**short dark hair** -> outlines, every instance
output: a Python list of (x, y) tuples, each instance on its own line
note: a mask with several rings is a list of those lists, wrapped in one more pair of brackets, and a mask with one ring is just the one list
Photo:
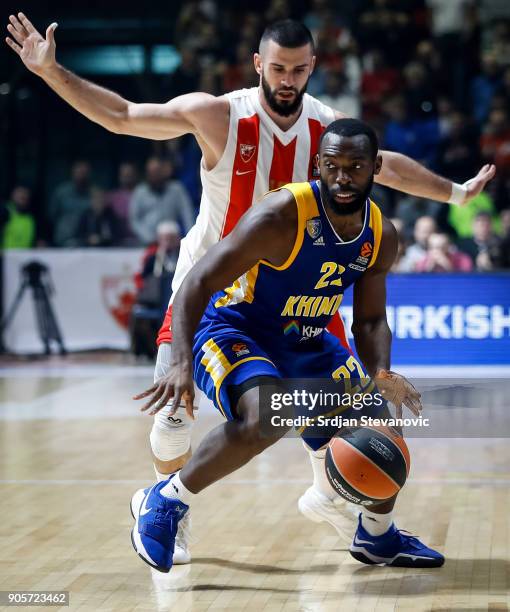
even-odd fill
[(320, 140), (319, 149), (326, 134), (331, 133), (335, 134), (339, 136), (351, 137), (359, 135), (366, 135), (369, 140), (374, 160), (377, 155), (379, 148), (378, 138), (373, 128), (369, 125), (361, 120), (349, 118), (345, 118), (336, 120), (329, 124), (322, 134)]
[(261, 50), (263, 43), (272, 40), (282, 47), (287, 48), (298, 48), (308, 44), (311, 46), (312, 54), (315, 54), (315, 44), (310, 30), (303, 24), (297, 21), (290, 19), (285, 19), (274, 22), (266, 27), (262, 35), (259, 46), (259, 51)]

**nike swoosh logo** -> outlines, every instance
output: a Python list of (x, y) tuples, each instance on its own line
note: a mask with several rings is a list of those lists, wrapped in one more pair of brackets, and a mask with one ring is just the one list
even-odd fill
[(362, 544), (367, 544), (374, 545), (374, 542), (369, 541), (361, 540), (357, 538), (355, 538), (354, 543), (355, 545)]
[(255, 171), (253, 170), (249, 170), (240, 172), (239, 170), (236, 170), (236, 175), (239, 176), (244, 175), (250, 173)]
[(140, 516), (144, 516), (145, 515), (153, 509), (151, 508), (147, 508), (146, 503), (151, 492), (153, 488), (154, 487), (152, 487), (145, 498), (142, 505), (140, 509)]

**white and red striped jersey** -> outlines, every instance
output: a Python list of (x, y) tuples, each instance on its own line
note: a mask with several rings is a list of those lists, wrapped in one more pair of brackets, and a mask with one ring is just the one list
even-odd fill
[(203, 188), (199, 213), (196, 223), (181, 243), (181, 251), (172, 288), (173, 292), (177, 290), (190, 267), (200, 259), (210, 247), (230, 232), (247, 209), (268, 191), (279, 187), (287, 183), (307, 181), (319, 176), (318, 156), (318, 142), (323, 129), (335, 119), (334, 110), (309, 95), (304, 95), (302, 112), (294, 125), (286, 131), (281, 130), (260, 105), (258, 87), (235, 91), (227, 94), (230, 104), (230, 121), (227, 142), (221, 158), (212, 170), (206, 170), (202, 159), (200, 173)]
[[(199, 212), (196, 222), (181, 243), (179, 258), (172, 285), (172, 293), (175, 294), (189, 270), (211, 247), (231, 231), (248, 208), (268, 191), (291, 182), (302, 182), (319, 177), (318, 148), (320, 136), (327, 125), (335, 120), (335, 111), (308, 94), (304, 94), (302, 112), (293, 126), (285, 131), (279, 128), (260, 104), (258, 87), (231, 92), (226, 95), (230, 104), (230, 118), (228, 138), (223, 154), (213, 169), (206, 170), (202, 158), (200, 171), (203, 188)], [(170, 306), (158, 336), (158, 344), (171, 341), (171, 308)]]

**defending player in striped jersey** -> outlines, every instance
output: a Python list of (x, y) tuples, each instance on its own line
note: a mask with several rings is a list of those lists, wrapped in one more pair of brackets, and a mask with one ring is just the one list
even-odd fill
[[(219, 240), (230, 232), (246, 209), (269, 189), (294, 181), (310, 180), (318, 176), (317, 143), (324, 127), (344, 114), (325, 106), (304, 92), (315, 65), (314, 43), (309, 31), (301, 23), (287, 20), (268, 26), (261, 39), (258, 53), (254, 53), (254, 66), (261, 79), (258, 88), (237, 91), (218, 97), (198, 92), (177, 97), (164, 104), (140, 104), (129, 102), (117, 94), (79, 77), (56, 62), (55, 22), (48, 27), (44, 39), (26, 17), (20, 13), (10, 17), (8, 44), (20, 57), (28, 69), (42, 78), (55, 92), (86, 117), (115, 133), (160, 140), (175, 138), (187, 133), (193, 133), (202, 151), (201, 174), (203, 189), (200, 211), (196, 224), (182, 242), (179, 260), (172, 288), (176, 291), (190, 268)], [(383, 151), (383, 169), (376, 179), (381, 184), (418, 196), (462, 205), (478, 194), (495, 173), (494, 167), (485, 165), (475, 177), (461, 186), (436, 175), (404, 155)], [(163, 479), (184, 465), (190, 455), (191, 420), (181, 407), (175, 415), (169, 415), (168, 407), (159, 401), (150, 439), (156, 473)], [(326, 520), (341, 531), (343, 522), (341, 507), (334, 505), (317, 483), (317, 474), (323, 471), (323, 456), (311, 455), (315, 483), (300, 500), (300, 508), (311, 518)], [(158, 338), (159, 347), (153, 391), (156, 400), (164, 394), (171, 347), (171, 305)], [(184, 538), (179, 536), (176, 547), (176, 562), (188, 562), (190, 557)], [(346, 342), (341, 321), (337, 315), (329, 328)]]

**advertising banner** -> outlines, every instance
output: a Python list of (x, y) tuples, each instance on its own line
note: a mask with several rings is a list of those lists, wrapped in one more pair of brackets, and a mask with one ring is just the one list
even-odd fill
[[(420, 365), (454, 365), (471, 364), (475, 365), (510, 364), (510, 275), (502, 273), (480, 274), (397, 274), (389, 276), (387, 287), (387, 311), (388, 321), (393, 333), (392, 360), (393, 364)], [(352, 323), (352, 290), (348, 290), (341, 305), (340, 310), (345, 322), (351, 346), (353, 342), (350, 330)]]

